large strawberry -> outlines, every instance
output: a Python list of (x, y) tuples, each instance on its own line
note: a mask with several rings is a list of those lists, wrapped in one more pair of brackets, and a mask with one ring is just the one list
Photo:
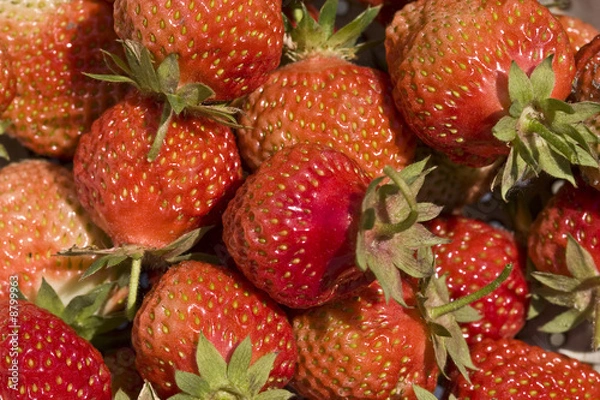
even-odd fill
[(112, 6), (105, 2), (90, 0), (53, 0), (29, 2), (21, 1), (4, 3), (0, 11), (0, 25), (4, 26), (0, 34), (0, 44), (6, 47), (13, 63), (13, 68), (17, 81), (16, 96), (8, 109), (1, 117), (12, 122), (6, 131), (17, 139), (27, 148), (42, 155), (70, 159), (73, 155), (79, 136), (88, 130), (92, 122), (108, 107), (115, 103), (124, 93), (127, 87), (88, 78), (83, 73), (109, 73), (104, 63), (102, 49), (114, 52), (121, 51), (113, 27)]
[(115, 29), (120, 39), (132, 39), (140, 42), (149, 49), (158, 64), (171, 54), (176, 55), (181, 67), (181, 83), (203, 83), (215, 91), (212, 100), (232, 100), (253, 90), (266, 79), (266, 74), (279, 65), (282, 51), (284, 30), (281, 0), (255, 0), (250, 3), (245, 0), (215, 1), (204, 0), (193, 2), (167, 2), (152, 0), (115, 0), (114, 5)]
[(385, 49), (389, 70), (394, 86), (395, 101), (411, 129), (429, 146), (445, 153), (455, 162), (472, 166), (483, 166), (506, 157), (504, 167), (498, 176), (503, 196), (517, 183), (543, 171), (573, 181), (570, 164), (598, 165), (588, 145), (596, 139), (578, 123), (599, 109), (589, 110), (587, 105), (566, 105), (563, 100), (569, 95), (574, 74), (574, 52), (563, 27), (547, 8), (535, 0), (503, 0), (499, 1), (463, 0), (418, 0), (407, 5), (397, 13), (386, 30)]
[(518, 339), (504, 339), (498, 340), (488, 339), (471, 346), (471, 353), (474, 363), (478, 369), (469, 372), (470, 383), (465, 377), (459, 375), (452, 381), (450, 393), (459, 399), (480, 400), (493, 399), (497, 400), (560, 399), (591, 399), (600, 398), (600, 374), (589, 365), (537, 346), (528, 344)]
[(512, 264), (513, 268), (509, 277), (495, 291), (471, 304), (483, 318), (461, 325), (468, 344), (472, 344), (488, 337), (496, 339), (508, 337), (515, 337), (525, 324), (529, 300), (529, 289), (525, 277), (525, 269), (526, 253), (509, 231), (476, 219), (459, 216), (437, 217), (428, 223), (429, 228), (438, 236), (450, 239), (448, 243), (437, 245), (432, 248), (436, 259), (436, 270), (439, 275), (447, 275), (446, 281), (451, 298), (455, 299), (466, 296), (488, 284), (498, 276), (507, 264)]
[(268, 80), (243, 100), (239, 123), (242, 127), (237, 129), (238, 143), (241, 155), (250, 168), (254, 169), (270, 156), (285, 146), (301, 142), (319, 143), (341, 151), (355, 160), (372, 177), (382, 175), (384, 166), (388, 165), (395, 169), (400, 169), (412, 161), (416, 144), (415, 136), (404, 126), (403, 119), (395, 108), (392, 96), (389, 76), (383, 71), (359, 65), (352, 61), (358, 49), (355, 42), (376, 15), (378, 9), (369, 9), (345, 27), (335, 31), (334, 26), (337, 0), (329, 0), (323, 5), (317, 22), (301, 1), (297, 25), (290, 31), (286, 51), (291, 62), (269, 74)]
[(72, 172), (65, 167), (46, 160), (27, 159), (19, 162), (13, 162), (0, 169), (0, 252), (3, 261), (0, 267), (0, 298), (8, 298), (11, 278), (17, 281), (21, 291), (30, 301), (35, 301), (43, 278), (51, 285), (65, 303), (77, 294), (81, 294), (93, 288), (108, 276), (106, 272), (86, 280), (81, 280), (83, 274), (95, 259), (89, 256), (68, 257), (55, 254), (73, 246), (90, 246), (105, 247), (108, 241), (103, 232), (93, 224), (78, 200)]
[[(228, 362), (237, 346), (248, 337), (252, 345), (252, 361), (258, 360), (261, 356), (276, 352), (277, 356), (265, 388), (285, 386), (294, 373), (297, 353), (291, 326), (285, 313), (265, 294), (259, 291), (235, 270), (198, 261), (187, 261), (171, 267), (145, 297), (134, 321), (132, 340), (136, 355), (136, 363), (142, 377), (152, 383), (162, 399), (180, 391), (175, 382), (176, 371), (197, 372), (199, 367), (204, 370), (212, 365), (197, 365), (195, 356), (197, 347), (204, 344), (203, 336)], [(216, 373), (203, 376), (216, 391), (210, 395), (229, 390), (245, 390), (244, 385), (230, 389), (239, 382), (230, 381), (210, 382)]]
[(94, 400), (111, 400), (111, 380), (110, 373), (102, 358), (101, 353), (87, 341), (77, 335), (75, 331), (54, 315), (32, 303), (11, 297), (11, 300), (3, 300), (0, 304), (0, 311), (4, 317), (0, 321), (0, 349), (2, 368), (0, 372), (0, 397), (4, 399), (61, 399), (78, 398)]

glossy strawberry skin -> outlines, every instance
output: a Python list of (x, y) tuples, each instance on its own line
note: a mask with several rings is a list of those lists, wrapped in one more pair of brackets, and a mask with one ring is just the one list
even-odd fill
[(600, 398), (600, 374), (589, 365), (580, 362), (516, 339), (505, 339), (497, 340), (487, 339), (471, 347), (471, 355), (478, 370), (469, 372), (471, 384), (467, 383), (464, 377), (456, 375), (450, 392), (462, 400), (486, 400), (492, 398), (496, 400), (531, 399), (591, 399)]
[(132, 333), (132, 341), (136, 354), (136, 364), (142, 377), (152, 383), (162, 399), (178, 392), (174, 379), (174, 370), (180, 370), (196, 373), (195, 353), (200, 331), (208, 338), (227, 361), (233, 350), (248, 335), (253, 345), (252, 363), (264, 355), (274, 352), (278, 353), (266, 387), (284, 387), (294, 374), (297, 353), (291, 325), (285, 313), (267, 296), (259, 291), (234, 269), (193, 261), (186, 261), (170, 268), (145, 297), (135, 318)]
[(244, 183), (228, 206), (223, 216), (223, 238), (229, 252), (236, 264), (248, 279), (278, 302), (292, 308), (306, 308), (321, 304), (368, 282), (371, 278), (356, 267), (354, 253), (360, 215), (360, 208), (369, 180), (356, 164), (342, 153), (323, 146), (302, 143), (284, 148), (263, 163)]
[(56, 253), (74, 246), (82, 247), (94, 245), (101, 248), (107, 244), (106, 236), (91, 220), (79, 202), (76, 191), (72, 172), (66, 167), (41, 159), (26, 159), (19, 162), (13, 162), (0, 169), (0, 255), (3, 261), (0, 267), (0, 299), (8, 299), (11, 275), (18, 280), (20, 290), (31, 301), (35, 301), (43, 277), (54, 288), (63, 301), (70, 299), (75, 293), (82, 293), (92, 288), (110, 274), (105, 272), (83, 281), (79, 279), (94, 260), (91, 256), (57, 256)]
[(600, 200), (597, 190), (581, 182), (576, 188), (566, 182), (549, 201), (536, 217), (529, 230), (528, 243), (528, 254), (536, 269), (540, 271), (563, 275), (570, 275), (566, 262), (565, 253), (568, 233), (584, 248), (589, 252), (596, 264), (600, 266), (600, 222)]
[(6, 48), (0, 45), (0, 113), (4, 112), (8, 107), (16, 94), (16, 78), (12, 64), (12, 59)]
[(470, 304), (483, 316), (478, 321), (461, 324), (464, 336), (469, 346), (488, 337), (495, 339), (515, 337), (525, 324), (529, 300), (529, 288), (525, 276), (526, 253), (509, 231), (475, 219), (459, 216), (446, 216), (436, 218), (429, 223), (429, 229), (438, 236), (450, 239), (450, 243), (433, 246), (436, 263), (436, 271), (438, 275), (445, 275), (451, 299), (456, 299), (470, 294), (492, 282), (502, 271), (508, 262), (513, 265), (513, 270), (507, 279), (492, 293)]
[(88, 130), (93, 121), (106, 109), (122, 98), (128, 86), (95, 80), (83, 73), (111, 73), (105, 63), (102, 49), (120, 55), (122, 50), (113, 27), (112, 7), (109, 3), (90, 0), (71, 0), (67, 1), (31, 2), (13, 2), (4, 5), (0, 13), (0, 24), (5, 27), (0, 34), (0, 44), (5, 46), (12, 59), (14, 73), (17, 81), (15, 98), (0, 118), (13, 122), (7, 132), (36, 154), (70, 160), (73, 156), (79, 137)]
[[(309, 400), (326, 399), (416, 399), (411, 384), (416, 384), (433, 392), (439, 372), (425, 323), (415, 307), (406, 308), (394, 301), (387, 302), (378, 283), (374, 282), (351, 296), (340, 298), (326, 304), (300, 312), (293, 317), (292, 321), (299, 351), (298, 368), (291, 385), (299, 394)], [(414, 307), (411, 288), (406, 284), (404, 290), (408, 304)]]
[(569, 40), (573, 48), (576, 52), (580, 50), (580, 48), (592, 41), (600, 32), (596, 27), (584, 21), (580, 18), (572, 15), (563, 14), (555, 16), (564, 28), (569, 38)]
[(0, 393), (1, 398), (18, 400), (33, 399), (59, 399), (78, 398), (94, 400), (112, 400), (110, 373), (103, 360), (100, 352), (88, 342), (77, 335), (74, 330), (56, 316), (32, 303), (11, 298), (0, 303), (0, 311), (5, 317), (0, 320), (0, 351), (2, 363)]
[(281, 0), (261, 0), (249, 2), (246, 0), (182, 2), (171, 2), (167, 8), (163, 2), (155, 0), (115, 0), (115, 30), (120, 38), (138, 40), (151, 51), (157, 61), (161, 61), (169, 54), (176, 53), (179, 59), (181, 84), (197, 82), (210, 86), (215, 92), (214, 100), (231, 100), (250, 92), (266, 79), (266, 74), (279, 65), (283, 46), (283, 25)]
[(133, 244), (154, 248), (163, 247), (184, 234), (201, 226), (213, 224), (220, 219), (220, 211), (242, 181), (241, 163), (233, 134), (229, 128), (212, 120), (190, 116), (174, 117), (168, 129), (165, 140), (155, 161), (148, 161), (147, 156), (157, 129), (161, 113), (161, 104), (133, 92), (123, 100), (105, 112), (93, 125), (90, 132), (82, 137), (73, 161), (74, 175), (79, 199), (92, 218), (111, 238), (115, 245)]
[(543, 60), (553, 54), (553, 69), (557, 80), (551, 96), (562, 100), (568, 96), (574, 74), (574, 54), (565, 31), (550, 11), (535, 0), (505, 0), (490, 2), (471, 0), (444, 0), (430, 1), (420, 0), (410, 3), (398, 12), (386, 30), (385, 48), (388, 66), (394, 87), (393, 91), (396, 104), (403, 114), (408, 125), (425, 144), (448, 155), (455, 162), (475, 167), (487, 165), (508, 154), (510, 148), (493, 136), (492, 128), (508, 111), (511, 103), (508, 93), (508, 72), (513, 60), (528, 74)]
[(341, 151), (353, 159), (372, 177), (381, 176), (384, 167), (388, 165), (395, 169), (401, 169), (412, 161), (416, 146), (416, 139), (413, 133), (407, 130), (399, 113), (395, 108), (390, 89), (391, 85), (389, 77), (386, 73), (371, 68), (360, 66), (337, 57), (316, 55), (287, 65), (271, 73), (267, 82), (245, 98), (239, 122), (244, 128), (237, 130), (241, 156), (252, 169), (256, 169), (258, 165), (283, 147), (296, 143), (309, 142), (322, 144)]

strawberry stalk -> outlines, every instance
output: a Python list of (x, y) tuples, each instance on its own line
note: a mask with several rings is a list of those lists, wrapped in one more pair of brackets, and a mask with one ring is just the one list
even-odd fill
[(137, 309), (137, 297), (140, 277), (142, 269), (142, 257), (136, 257), (132, 259), (130, 280), (129, 289), (126, 308), (126, 315), (128, 320), (133, 320), (135, 313)]

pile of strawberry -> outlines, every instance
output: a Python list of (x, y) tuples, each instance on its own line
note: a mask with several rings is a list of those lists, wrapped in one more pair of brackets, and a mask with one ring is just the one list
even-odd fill
[[(264, 0), (15, 0), (0, 3), (0, 127), (4, 134), (0, 187), (0, 399), (250, 399), (257, 400), (300, 399), (600, 399), (600, 374), (589, 361), (600, 347), (600, 30), (537, 0), (362, 0), (349, 3), (358, 15), (345, 25), (337, 20), (338, 1)], [(533, 342), (526, 332), (534, 324), (540, 332), (559, 335), (584, 330), (588, 342), (579, 360)], [(359, 61), (363, 51), (384, 56), (382, 65)], [(382, 36), (366, 41), (364, 32), (375, 25)]]

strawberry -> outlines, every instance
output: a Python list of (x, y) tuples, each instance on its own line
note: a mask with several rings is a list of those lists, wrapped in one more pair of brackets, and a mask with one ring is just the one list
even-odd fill
[(5, 46), (13, 61), (13, 69), (17, 80), (16, 97), (0, 118), (11, 121), (6, 133), (16, 138), (27, 148), (41, 155), (66, 159), (72, 158), (79, 137), (90, 128), (91, 123), (108, 107), (122, 97), (127, 87), (99, 81), (86, 77), (83, 73), (104, 73), (109, 72), (103, 61), (102, 49), (115, 52), (121, 51), (113, 27), (112, 7), (109, 3), (91, 0), (52, 0), (54, 1), (16, 2), (5, 3), (0, 10), (0, 25), (4, 27), (0, 34), (0, 45)]
[(199, 83), (207, 85), (215, 92), (212, 101), (232, 100), (252, 91), (266, 79), (266, 74), (279, 65), (282, 51), (284, 30), (281, 0), (255, 0), (250, 3), (244, 0), (214, 1), (203, 0), (191, 3), (187, 3), (140, 0), (116, 0), (114, 4), (115, 30), (119, 38), (136, 40), (149, 49), (158, 64), (170, 55), (175, 54), (180, 64), (180, 84)]
[(0, 97), (0, 114), (6, 110), (16, 95), (16, 77), (13, 68), (11, 55), (8, 52), (4, 46), (0, 46), (0, 93), (3, 93)]
[(136, 368), (135, 363), (135, 353), (131, 347), (120, 347), (109, 350), (103, 357), (104, 361), (111, 374), (111, 387), (112, 393), (116, 393), (120, 390), (132, 398), (136, 398), (142, 389), (144, 382)]
[(577, 16), (565, 14), (559, 14), (555, 16), (565, 29), (572, 47), (576, 51), (594, 39), (600, 32), (596, 27), (584, 21)]
[[(194, 373), (202, 365), (196, 365), (195, 349), (205, 342), (201, 338), (207, 339), (221, 356), (229, 361), (233, 350), (248, 336), (252, 344), (252, 360), (255, 361), (265, 354), (278, 353), (268, 380), (264, 388), (280, 388), (286, 385), (294, 373), (297, 355), (292, 328), (285, 314), (269, 297), (259, 291), (235, 270), (198, 261), (185, 261), (170, 268), (144, 298), (135, 318), (132, 330), (132, 341), (136, 356), (136, 364), (142, 377), (152, 383), (160, 397), (164, 398), (179, 392), (174, 379), (176, 370)], [(202, 377), (209, 380), (211, 376), (207, 375)], [(212, 382), (217, 385), (223, 382)]]
[(452, 382), (450, 392), (459, 399), (464, 400), (493, 399), (497, 400), (528, 399), (591, 399), (600, 398), (600, 374), (588, 365), (562, 355), (516, 339), (487, 339), (471, 346), (471, 354), (474, 362), (478, 369), (469, 372), (470, 383), (463, 376), (458, 376)]
[(529, 288), (525, 278), (525, 266), (526, 254), (509, 231), (489, 224), (483, 221), (460, 216), (443, 216), (430, 221), (427, 225), (435, 235), (450, 239), (448, 243), (440, 244), (433, 247), (436, 261), (436, 272), (440, 275), (447, 275), (446, 280), (451, 299), (455, 299), (466, 296), (488, 284), (500, 274), (506, 264), (512, 264), (513, 268), (509, 277), (491, 294), (470, 304), (483, 316), (479, 319), (462, 325), (464, 335), (469, 345), (489, 337), (496, 339), (516, 336), (525, 324), (529, 298)]
[(369, 279), (355, 264), (354, 252), (359, 221), (361, 201), (366, 191), (369, 180), (357, 164), (342, 153), (322, 145), (301, 143), (284, 148), (262, 163), (258, 170), (248, 177), (229, 204), (223, 215), (223, 239), (232, 258), (248, 279), (278, 302), (290, 307), (303, 308), (321, 304), (340, 294), (366, 283)]
[(242, 174), (239, 156), (231, 129), (213, 120), (189, 115), (174, 116), (170, 123), (162, 146), (156, 160), (148, 161), (147, 155), (151, 148), (161, 115), (162, 104), (136, 91), (131, 93), (100, 116), (94, 123), (88, 133), (82, 136), (73, 160), (73, 170), (78, 197), (94, 222), (108, 234), (115, 245), (133, 244), (149, 248), (161, 248), (184, 234), (204, 225), (209, 225), (220, 219), (219, 211), (241, 182)]
[(598, 165), (588, 145), (596, 139), (577, 123), (600, 109), (597, 105), (591, 112), (587, 106), (567, 105), (564, 101), (569, 94), (574, 73), (574, 53), (564, 29), (550, 11), (535, 0), (504, 0), (491, 2), (476, 0), (444, 0), (434, 1), (418, 0), (407, 5), (397, 13), (386, 30), (385, 49), (396, 105), (415, 134), (427, 145), (446, 154), (454, 162), (475, 167), (487, 165), (499, 160), (504, 161), (496, 182), (501, 183), (503, 199), (514, 185), (544, 171), (556, 177), (574, 181), (570, 165)]
[(242, 111), (238, 120), (241, 127), (236, 131), (241, 156), (252, 171), (266, 159), (282, 148), (296, 143), (311, 142), (326, 145), (350, 156), (372, 177), (381, 176), (386, 165), (400, 169), (412, 161), (416, 145), (414, 135), (405, 128), (403, 121), (393, 102), (389, 76), (383, 71), (353, 63), (356, 51), (355, 44), (362, 30), (372, 21), (378, 9), (369, 9), (344, 29), (334, 30), (334, 24), (337, 0), (328, 0), (321, 9), (318, 20), (314, 19), (302, 2), (296, 27), (289, 34), (290, 38), (286, 55), (293, 61), (269, 74), (267, 81), (243, 99), (241, 105)]
[(66, 167), (41, 159), (26, 159), (19, 162), (13, 162), (0, 169), (0, 227), (2, 234), (0, 245), (3, 262), (0, 268), (0, 298), (8, 299), (11, 279), (16, 280), (22, 293), (31, 301), (35, 301), (43, 278), (53, 287), (61, 299), (66, 302), (76, 295), (86, 292), (108, 278), (117, 276), (113, 271), (82, 280), (83, 274), (95, 259), (89, 256), (69, 257), (55, 255), (60, 251), (73, 246), (94, 246), (105, 247), (107, 240), (103, 232), (93, 224), (78, 200), (72, 172)]
[(87, 341), (77, 335), (74, 330), (64, 323), (61, 319), (32, 303), (11, 297), (11, 300), (3, 300), (0, 304), (0, 311), (4, 316), (0, 323), (0, 348), (2, 364), (0, 394), (1, 398), (14, 400), (38, 398), (51, 399), (81, 398), (99, 400), (111, 400), (111, 388), (110, 373), (103, 360), (100, 352)]
[(394, 301), (387, 302), (379, 283), (375, 282), (350, 296), (338, 299), (326, 304), (300, 312), (292, 318), (292, 322), (299, 351), (298, 366), (291, 385), (300, 395), (309, 400), (326, 399), (414, 399), (413, 383), (430, 391), (435, 389), (439, 373), (434, 354), (434, 347), (428, 336), (428, 328), (415, 305), (413, 290), (405, 283), (406, 302), (412, 306), (407, 308)]

